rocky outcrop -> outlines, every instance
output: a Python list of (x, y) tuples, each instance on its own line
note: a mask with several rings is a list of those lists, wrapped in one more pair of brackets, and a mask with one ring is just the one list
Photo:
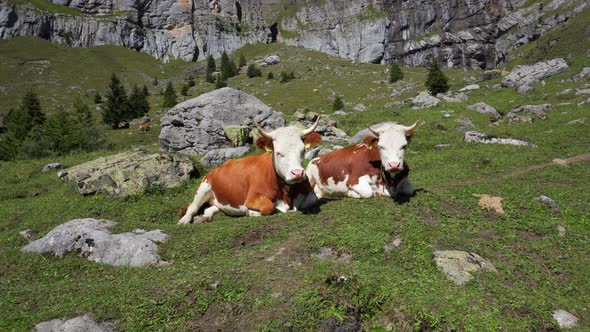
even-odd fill
[(479, 102), (479, 103), (474, 104), (467, 107), (467, 109), (474, 110), (479, 113), (482, 114), (490, 114), (493, 118), (495, 120), (500, 118), (501, 116), (497, 110), (493, 107), (483, 102)]
[(457, 285), (461, 285), (467, 282), (473, 278), (473, 273), (480, 270), (485, 270), (493, 272), (497, 272), (493, 264), (475, 253), (455, 250), (450, 250), (446, 251), (434, 251), (434, 260), (439, 269), (443, 271), (448, 279), (452, 281)]
[(217, 58), (223, 50), (232, 51), (248, 43), (270, 42), (279, 41), (360, 62), (381, 63), (397, 63), (413, 66), (424, 66), (434, 58), (447, 67), (492, 68), (508, 59), (508, 52), (519, 46), (530, 42), (582, 11), (588, 5), (586, 0), (555, 0), (545, 7), (536, 2), (526, 7), (509, 0), (463, 0), (450, 2), (430, 0), (404, 1), (399, 0), (323, 1), (287, 1), (284, 6), (277, 6), (276, 0), (210, 0), (206, 1), (184, 0), (123, 1), (119, 0), (51, 0), (55, 14), (36, 8), (29, 4), (15, 4), (6, 0), (0, 0), (0, 38), (30, 35), (73, 46), (118, 45), (144, 52), (165, 61), (177, 58), (188, 61), (204, 59), (210, 54)]
[(520, 146), (527, 146), (533, 148), (538, 148), (538, 146), (529, 142), (521, 140), (510, 138), (502, 138), (492, 137), (485, 134), (473, 131), (467, 131), (464, 136), (464, 142), (471, 142), (489, 144), (504, 144)]
[(218, 166), (224, 163), (225, 161), (243, 156), (251, 150), (247, 145), (242, 147), (217, 149), (209, 151), (200, 161), (201, 165), (208, 167), (213, 167)]
[(512, 71), (502, 81), (502, 86), (510, 88), (518, 88), (522, 86), (528, 86), (543, 79), (569, 70), (568, 64), (561, 57), (556, 59), (536, 63), (533, 65), (522, 65), (514, 67)]
[(223, 128), (231, 125), (244, 126), (254, 129), (256, 121), (264, 129), (269, 130), (284, 126), (285, 122), (280, 114), (253, 96), (232, 88), (221, 88), (185, 101), (170, 109), (161, 119), (162, 129), (159, 136), (161, 148), (166, 151), (175, 151), (185, 154), (202, 154), (212, 149), (231, 145), (231, 141), (227, 136)]
[(185, 156), (160, 153), (148, 154), (140, 150), (136, 150), (101, 158), (68, 168), (57, 174), (66, 181), (75, 183), (80, 193), (86, 195), (100, 192), (111, 197), (119, 198), (141, 193), (148, 189), (161, 187), (168, 188), (178, 186), (187, 182), (195, 169), (189, 158)]
[(147, 265), (165, 263), (160, 258), (157, 247), (154, 242), (165, 242), (169, 237), (160, 230), (146, 231), (139, 229), (127, 233), (111, 234), (108, 229), (118, 223), (107, 220), (98, 220), (90, 218), (72, 220), (56, 227), (42, 238), (34, 241), (22, 248), (23, 252), (46, 253), (52, 253), (58, 257), (62, 257), (67, 253), (72, 251), (77, 252), (83, 257), (91, 261), (114, 266), (122, 266), (139, 267)]

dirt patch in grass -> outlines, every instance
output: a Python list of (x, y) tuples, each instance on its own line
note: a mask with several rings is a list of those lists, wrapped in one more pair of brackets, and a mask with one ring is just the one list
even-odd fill
[(419, 207), (417, 208), (418, 212), (418, 220), (423, 223), (430, 225), (433, 225), (438, 224), (439, 221), (437, 216), (430, 208), (426, 207)]
[(517, 230), (516, 233), (522, 238), (528, 241), (537, 241), (543, 239), (543, 235), (531, 230)]
[(256, 245), (260, 243), (265, 239), (271, 236), (274, 232), (278, 230), (281, 226), (275, 222), (271, 222), (256, 226), (255, 228), (249, 230), (242, 234), (235, 240), (233, 248), (238, 249), (246, 247), (251, 247)]

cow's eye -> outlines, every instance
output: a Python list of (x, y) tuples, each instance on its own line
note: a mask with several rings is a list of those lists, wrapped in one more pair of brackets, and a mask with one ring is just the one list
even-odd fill
[(284, 154), (280, 153), (281, 152), (276, 152), (276, 156), (279, 157), (284, 157)]

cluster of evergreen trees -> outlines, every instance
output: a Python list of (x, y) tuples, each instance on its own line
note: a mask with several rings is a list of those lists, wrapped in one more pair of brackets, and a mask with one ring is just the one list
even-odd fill
[(246, 64), (246, 61), (242, 54), (239, 61), (240, 67), (237, 67), (234, 61), (230, 58), (224, 50), (220, 59), (220, 70), (216, 79), (213, 74), (216, 69), (216, 64), (214, 59), (212, 55), (209, 55), (207, 59), (206, 82), (215, 83), (217, 89), (227, 86), (227, 79), (236, 76), (239, 72), (240, 68)]
[[(149, 92), (146, 86), (141, 89), (136, 85), (134, 85), (130, 95), (128, 95), (126, 89), (115, 74), (112, 74), (108, 90), (105, 94), (105, 101), (103, 109), (103, 119), (104, 123), (109, 125), (116, 130), (123, 124), (133, 119), (146, 115), (150, 111), (150, 106), (147, 98)], [(174, 92), (174, 105), (176, 97)]]
[[(431, 95), (435, 96), (439, 93), (446, 93), (449, 89), (448, 78), (445, 76), (436, 60), (434, 60), (430, 63), (429, 68), (428, 76), (425, 85), (429, 91)], [(393, 83), (403, 79), (404, 76), (398, 64), (392, 64), (390, 68), (389, 75), (389, 83)]]
[(103, 132), (97, 123), (89, 107), (79, 99), (75, 100), (71, 109), (60, 107), (47, 117), (42, 110), (41, 104), (36, 94), (31, 90), (24, 95), (18, 108), (10, 110), (4, 118), (5, 133), (0, 134), (0, 160), (7, 160), (43, 157), (62, 154), (75, 150), (91, 151), (101, 147), (104, 143), (104, 137)]

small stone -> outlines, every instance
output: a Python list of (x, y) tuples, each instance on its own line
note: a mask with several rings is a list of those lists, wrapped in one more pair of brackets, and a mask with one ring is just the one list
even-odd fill
[(516, 88), (517, 93), (521, 94), (525, 94), (533, 90), (534, 89), (530, 86), (525, 84), (520, 86)]
[(567, 123), (568, 125), (583, 124), (586, 122), (587, 118), (581, 118), (579, 119), (573, 120)]
[(42, 170), (45, 173), (52, 171), (58, 170), (62, 170), (64, 167), (64, 165), (60, 163), (56, 162), (55, 163), (51, 163), (44, 166)]
[(320, 151), (320, 149), (319, 147), (315, 147), (305, 152), (305, 159), (309, 160), (313, 159), (317, 157)]
[(34, 232), (30, 229), (26, 229), (24, 230), (19, 232), (19, 235), (26, 240), (27, 240), (31, 239), (34, 235)]
[(399, 97), (401, 96), (401, 92), (397, 90), (394, 89), (394, 91), (393, 89), (390, 95), (390, 97), (394, 98)]
[(578, 320), (578, 318), (570, 313), (564, 310), (560, 309), (554, 311), (553, 315), (554, 319), (558, 322), (559, 326), (564, 329), (568, 329), (574, 326)]
[(558, 233), (560, 237), (565, 237), (566, 233), (566, 229), (563, 226), (559, 225), (558, 224), (557, 229)]
[(476, 90), (480, 89), (480, 86), (477, 84), (470, 84), (472, 85), (468, 85), (458, 91), (463, 92), (469, 91)]
[(115, 322), (104, 322), (98, 323), (87, 315), (85, 315), (66, 320), (58, 319), (42, 322), (36, 325), (33, 331), (38, 332), (75, 332), (79, 331), (100, 332), (114, 332), (116, 326)]
[(447, 148), (450, 147), (450, 144), (438, 144), (434, 146), (434, 149), (438, 150), (442, 150)]
[(485, 134), (473, 131), (468, 131), (465, 133), (464, 140), (466, 142), (472, 142), (488, 144), (504, 144), (520, 146), (527, 146), (533, 148), (538, 148), (538, 146), (532, 143), (526, 141), (510, 138), (502, 138), (490, 137)]
[(488, 114), (492, 115), (494, 119), (499, 119), (501, 116), (494, 107), (491, 106), (483, 102), (479, 102), (479, 103), (474, 104), (467, 107), (468, 109), (473, 110), (481, 114)]
[(447, 251), (438, 251), (434, 252), (434, 260), (436, 264), (445, 274), (448, 279), (459, 285), (461, 285), (467, 282), (473, 278), (472, 273), (481, 270), (485, 270), (494, 272), (498, 272), (492, 264), (475, 253), (453, 250)]
[(556, 213), (560, 213), (561, 211), (560, 207), (550, 198), (544, 195), (539, 196), (535, 197), (534, 196), (533, 200), (542, 202), (543, 203), (549, 207), (550, 207), (552, 211)]
[(569, 88), (567, 89), (566, 89), (562, 91), (559, 93), (557, 94), (560, 95), (565, 95), (569, 94), (573, 92), (573, 89)]
[(395, 248), (398, 248), (402, 243), (402, 239), (398, 236), (399, 237), (395, 237), (391, 242), (387, 243), (384, 247), (384, 251), (387, 255), (388, 254)]
[(366, 106), (363, 104), (357, 104), (353, 109), (355, 111), (357, 111), (361, 112), (366, 110)]

